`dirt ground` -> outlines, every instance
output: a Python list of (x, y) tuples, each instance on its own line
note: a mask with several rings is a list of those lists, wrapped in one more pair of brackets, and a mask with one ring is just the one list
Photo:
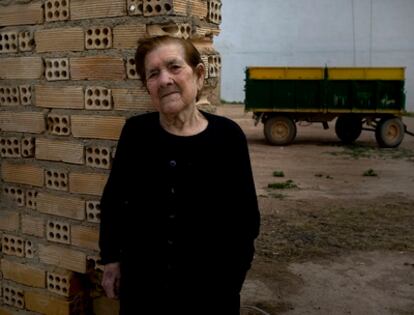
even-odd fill
[[(266, 313), (246, 310), (245, 314), (284, 314), (289, 315), (310, 314), (357, 315), (414, 314), (414, 137), (407, 135), (398, 149), (378, 149), (373, 132), (365, 131), (353, 146), (342, 146), (335, 135), (334, 124), (330, 122), (330, 130), (324, 130), (320, 124), (303, 124), (299, 126), (296, 141), (289, 146), (279, 147), (270, 146), (265, 143), (262, 124), (255, 126), (250, 113), (243, 113), (243, 105), (224, 105), (216, 113), (233, 118), (244, 130), (248, 139), (249, 146), (262, 217), (261, 233), (256, 243), (256, 257), (242, 292), (242, 304), (259, 308)], [(409, 131), (414, 131), (414, 118), (403, 117)]]

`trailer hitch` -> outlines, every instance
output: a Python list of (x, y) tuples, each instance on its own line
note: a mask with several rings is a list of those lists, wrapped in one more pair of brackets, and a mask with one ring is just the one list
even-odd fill
[(414, 133), (407, 130), (407, 127), (404, 123), (404, 129), (406, 130), (404, 130), (406, 134), (411, 135), (409, 136), (414, 136)]

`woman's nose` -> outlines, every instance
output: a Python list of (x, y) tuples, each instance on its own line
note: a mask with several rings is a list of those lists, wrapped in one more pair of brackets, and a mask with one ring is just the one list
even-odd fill
[(173, 80), (171, 74), (166, 70), (161, 70), (159, 78), (161, 86), (162, 85), (168, 85), (173, 83)]

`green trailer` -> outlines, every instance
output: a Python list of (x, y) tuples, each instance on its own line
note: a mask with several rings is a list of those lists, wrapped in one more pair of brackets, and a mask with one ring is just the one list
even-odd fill
[(377, 143), (382, 147), (398, 147), (402, 141), (405, 133), (409, 133), (402, 121), (402, 117), (405, 112), (405, 95), (404, 90), (405, 68), (399, 68), (371, 67), (367, 68), (345, 67), (248, 67), (246, 71), (245, 94), (245, 111), (252, 112), (256, 121), (264, 123), (264, 132), (266, 140), (273, 145), (288, 145), (296, 138), (296, 122), (302, 121), (322, 123), (325, 129), (329, 128), (328, 122), (336, 119), (335, 130), (338, 137), (343, 143), (350, 144), (358, 138), (363, 130), (371, 130), (375, 132)]

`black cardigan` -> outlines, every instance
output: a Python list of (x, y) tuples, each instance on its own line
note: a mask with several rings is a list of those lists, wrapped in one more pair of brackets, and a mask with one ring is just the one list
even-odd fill
[(214, 281), (219, 281), (224, 289), (239, 290), (253, 258), (254, 240), (258, 235), (260, 218), (246, 139), (240, 127), (230, 119), (202, 112), (209, 122), (205, 131), (193, 136), (183, 137), (170, 134), (160, 126), (158, 113), (143, 114), (128, 119), (122, 131), (111, 172), (101, 199), (100, 247), (102, 263), (121, 262), (124, 285), (130, 280), (130, 285), (142, 284), (149, 293), (149, 287), (159, 288), (198, 287), (206, 287)]

